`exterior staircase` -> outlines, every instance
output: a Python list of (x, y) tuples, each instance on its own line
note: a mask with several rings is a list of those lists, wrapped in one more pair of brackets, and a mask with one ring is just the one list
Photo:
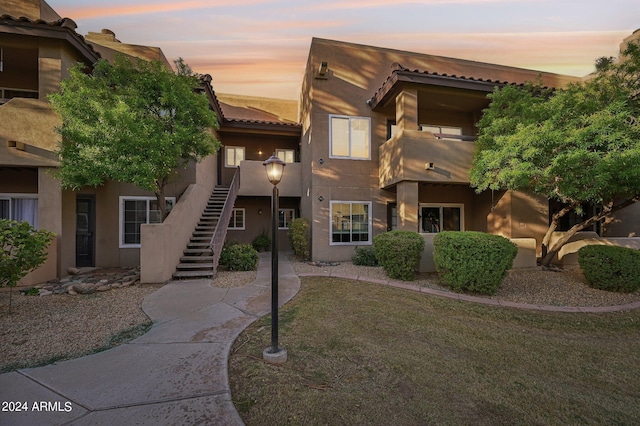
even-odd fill
[(190, 279), (213, 278), (215, 274), (214, 256), (211, 247), (211, 241), (229, 193), (229, 188), (220, 187), (216, 187), (212, 193), (206, 206), (187, 246), (173, 276), (174, 279)]

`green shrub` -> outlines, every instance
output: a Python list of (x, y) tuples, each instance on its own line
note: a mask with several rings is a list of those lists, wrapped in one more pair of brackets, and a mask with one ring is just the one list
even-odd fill
[(47, 258), (47, 249), (54, 237), (54, 233), (44, 230), (36, 230), (26, 221), (14, 221), (0, 218), (0, 287), (10, 286), (9, 303), (9, 313), (12, 313), (12, 288), (17, 285), (18, 281), (45, 262)]
[(226, 266), (228, 270), (243, 271), (255, 270), (257, 267), (259, 256), (258, 252), (249, 244), (232, 243), (224, 248), (221, 254), (220, 264)]
[(236, 245), (240, 244), (236, 241), (225, 241), (223, 248), (220, 255), (219, 264), (221, 266), (228, 267), (228, 265), (230, 261), (231, 255), (230, 248), (235, 245)]
[(640, 251), (629, 248), (615, 246), (593, 245), (589, 245), (581, 248), (578, 252), (578, 261), (590, 287), (602, 290), (622, 292), (633, 292), (640, 289)]
[(363, 266), (378, 266), (378, 261), (375, 254), (375, 249), (371, 246), (363, 246), (361, 247), (356, 247), (354, 256), (352, 258), (353, 264)]
[(457, 292), (468, 291), (491, 295), (495, 293), (507, 274), (508, 270), (512, 268), (514, 259), (518, 250), (516, 245), (504, 237), (480, 232), (467, 231), (463, 232), (444, 231), (434, 237), (434, 261), (442, 283)]
[(417, 269), (425, 243), (423, 237), (416, 232), (400, 230), (396, 230), (376, 235), (373, 239), (375, 255), (379, 263), (390, 278), (405, 280), (413, 280), (415, 270)]
[(309, 236), (310, 232), (309, 222), (304, 218), (293, 219), (289, 226), (288, 234), (292, 247), (296, 256), (303, 260), (309, 259), (310, 253), (310, 240)]
[(271, 247), (271, 240), (267, 233), (263, 230), (261, 234), (254, 238), (253, 242), (252, 240), (252, 245), (255, 250), (259, 252), (264, 251), (269, 251)]

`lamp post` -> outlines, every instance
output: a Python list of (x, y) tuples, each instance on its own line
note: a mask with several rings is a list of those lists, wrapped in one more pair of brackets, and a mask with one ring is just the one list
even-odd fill
[(281, 180), (283, 175), (285, 163), (274, 154), (270, 158), (263, 163), (266, 169), (268, 180), (273, 185), (272, 204), (272, 248), (271, 252), (272, 256), (271, 275), (271, 346), (263, 351), (263, 359), (267, 362), (277, 364), (286, 362), (287, 356), (287, 351), (283, 348), (279, 347), (278, 340), (278, 239), (279, 193), (277, 185)]

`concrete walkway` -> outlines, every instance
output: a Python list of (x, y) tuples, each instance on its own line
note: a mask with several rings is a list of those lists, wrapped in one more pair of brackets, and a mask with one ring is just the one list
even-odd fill
[[(225, 289), (213, 287), (210, 280), (175, 281), (165, 285), (145, 299), (142, 308), (153, 321), (153, 327), (144, 335), (126, 344), (100, 353), (39, 368), (27, 369), (0, 375), (0, 412), (0, 425), (116, 425), (120, 424), (153, 425), (239, 425), (243, 424), (231, 400), (228, 378), (227, 363), (231, 345), (240, 332), (258, 318), (270, 312), (270, 253), (263, 253), (260, 258), (256, 280), (250, 285), (239, 288)], [(285, 304), (299, 291), (300, 282), (288, 260), (279, 262), (279, 304)], [(100, 318), (87, 318), (87, 321), (100, 321)]]

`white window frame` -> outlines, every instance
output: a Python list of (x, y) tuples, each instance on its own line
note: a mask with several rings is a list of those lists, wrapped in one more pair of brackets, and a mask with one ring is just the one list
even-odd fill
[[(336, 159), (365, 160), (371, 160), (372, 139), (371, 136), (371, 117), (352, 116), (329, 114), (329, 157)], [(368, 123), (368, 157), (358, 157), (352, 156), (351, 127), (351, 120), (366, 120)], [(349, 142), (349, 155), (345, 156), (335, 155), (333, 153), (333, 118), (338, 119), (345, 119), (349, 120), (349, 136), (348, 134)]]
[[(150, 211), (149, 207), (151, 201), (157, 201), (157, 197), (143, 196), (119, 196), (119, 248), (141, 248), (141, 243), (125, 243), (124, 231), (125, 229), (125, 217), (124, 213), (125, 201), (146, 201), (146, 220), (145, 224), (154, 223), (159, 223), (157, 222), (149, 222), (150, 216)], [(176, 204), (176, 197), (165, 197), (165, 203), (172, 203), (171, 207), (168, 206), (170, 211)]]
[[(245, 208), (233, 208), (232, 211), (230, 218), (230, 223), (233, 222), (234, 226), (228, 226), (227, 230), (245, 230), (246, 222), (246, 213)], [(242, 211), (242, 226), (240, 227), (235, 227), (237, 213), (238, 211)]]
[[(286, 163), (294, 163), (295, 161), (295, 150), (293, 149), (276, 149), (276, 156)], [(291, 161), (287, 161), (286, 157), (288, 153), (289, 154), (291, 155)], [(281, 158), (280, 153), (286, 154), (282, 157)]]
[(282, 227), (280, 225), (280, 213), (282, 212), (286, 213), (287, 212), (291, 212), (291, 219), (292, 221), (296, 219), (296, 213), (295, 209), (291, 208), (281, 208), (280, 210), (279, 208), (278, 225), (278, 229), (282, 230), (286, 230), (289, 229), (290, 222), (288, 224), (286, 219), (288, 215), (284, 214), (284, 225), (286, 226)]
[[(431, 208), (439, 208), (439, 220), (440, 226), (443, 222), (443, 208), (447, 208), (452, 207), (460, 209), (460, 231), (465, 231), (464, 212), (464, 204), (458, 203), (420, 203), (419, 206), (420, 217), (419, 226), (420, 233), (424, 233), (422, 230), (422, 207)], [(438, 231), (442, 233), (442, 230)]]
[[(36, 200), (37, 204), (39, 204), (39, 198), (38, 194), (32, 193), (0, 193), (0, 200), (5, 200), (9, 202), (9, 220), (16, 220), (13, 216), (13, 200), (18, 199), (27, 199)], [(38, 206), (36, 206), (36, 213), (35, 222), (37, 223), (30, 224), (33, 228), (38, 229), (39, 214)]]
[[(237, 155), (236, 153), (238, 149), (242, 151), (242, 161), (246, 159), (245, 154), (245, 146), (225, 146), (225, 167), (230, 168), (235, 168), (240, 166), (240, 161), (237, 161)], [(229, 162), (230, 157), (227, 151), (233, 149), (233, 163)]]
[[(341, 200), (330, 200), (329, 223), (329, 240), (330, 246), (337, 245), (335, 246), (342, 245), (342, 246), (349, 245), (372, 245), (372, 201), (359, 201), (355, 200), (351, 201)], [(349, 216), (352, 216), (351, 212), (353, 208), (353, 204), (361, 204), (368, 205), (368, 240), (366, 241), (333, 242), (333, 204), (348, 204), (351, 206)], [(352, 231), (351, 221), (350, 220), (349, 230)], [(351, 231), (350, 235), (352, 235)]]

